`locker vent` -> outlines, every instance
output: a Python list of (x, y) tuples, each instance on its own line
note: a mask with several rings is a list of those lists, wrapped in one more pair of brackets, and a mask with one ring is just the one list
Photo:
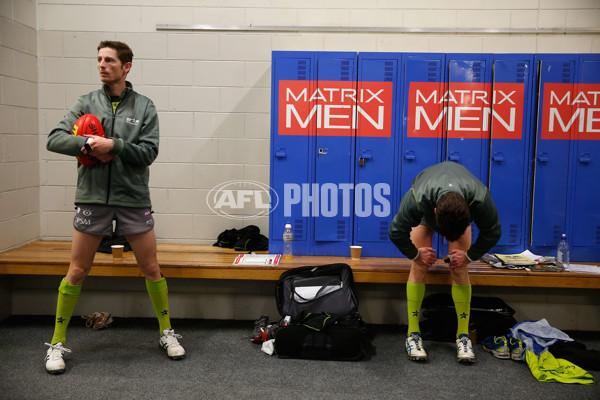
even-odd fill
[(343, 81), (347, 81), (351, 80), (350, 61), (346, 60), (341, 62), (341, 80)]
[(472, 71), (473, 73), (472, 78), (472, 82), (481, 82), (482, 80), (482, 63), (480, 62), (474, 62), (473, 64)]
[(306, 233), (305, 227), (305, 223), (303, 219), (297, 219), (295, 220), (294, 221), (294, 239), (301, 240), (306, 240), (306, 236), (305, 231)]
[(381, 221), (380, 224), (380, 240), (385, 241), (387, 241), (389, 237), (388, 233), (389, 227), (389, 222), (387, 221)]
[(346, 237), (346, 221), (344, 220), (338, 220), (337, 223), (337, 239), (340, 240), (344, 240)]
[(562, 234), (562, 226), (560, 225), (554, 225), (553, 228), (553, 238), (555, 243), (557, 243), (561, 240)]
[(430, 62), (428, 63), (427, 74), (427, 81), (430, 82), (437, 82), (439, 73), (438, 72), (438, 64), (435, 62)]
[(384, 64), (384, 82), (391, 82), (393, 81), (394, 63), (391, 61), (386, 61)]
[(517, 63), (517, 73), (516, 82), (519, 83), (524, 83), (525, 81), (527, 69), (527, 64), (522, 62), (521, 63)]
[(520, 233), (519, 230), (519, 226), (516, 224), (510, 224), (509, 227), (509, 243), (514, 244), (518, 244), (519, 242)]
[(570, 83), (571, 81), (572, 71), (572, 67), (571, 63), (565, 63), (563, 64), (562, 83)]
[(307, 65), (307, 61), (305, 60), (298, 60), (298, 66), (297, 71), (298, 75), (298, 80), (306, 80), (308, 71)]

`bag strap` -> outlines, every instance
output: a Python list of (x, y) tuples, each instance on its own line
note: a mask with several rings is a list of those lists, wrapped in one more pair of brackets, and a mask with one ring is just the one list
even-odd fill
[(328, 325), (328, 321), (333, 317), (331, 315), (325, 312), (321, 312), (323, 313), (317, 314), (307, 313), (300, 322), (300, 324), (308, 328), (316, 331), (320, 331)]

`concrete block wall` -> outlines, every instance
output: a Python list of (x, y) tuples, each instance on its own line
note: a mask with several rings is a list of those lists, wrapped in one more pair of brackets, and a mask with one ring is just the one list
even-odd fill
[(17, 1), (3, 0), (0, 4), (0, 250), (13, 247), (40, 237), (40, 159), (39, 150), (37, 53), (36, 2), (32, 0)]

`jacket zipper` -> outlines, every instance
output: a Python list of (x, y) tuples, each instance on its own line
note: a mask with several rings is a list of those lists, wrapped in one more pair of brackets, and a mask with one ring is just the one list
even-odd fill
[[(113, 112), (112, 101), (112, 100), (109, 95), (108, 97), (110, 110), (112, 111), (111, 130), (111, 139), (112, 137), (114, 143), (114, 130), (116, 115), (117, 110), (124, 98), (119, 100), (119, 103)], [(107, 183), (106, 202), (107, 206), (109, 203), (111, 184), (112, 162), (109, 164), (108, 179)]]
[[(119, 104), (115, 107), (114, 112), (112, 106), (112, 100), (109, 95), (105, 93), (109, 101), (109, 107), (112, 112), (111, 131), (111, 137), (114, 142), (114, 128), (116, 117), (116, 113), (121, 104), (125, 99), (129, 93), (125, 94), (126, 95), (119, 99)], [(108, 206), (109, 202), (111, 184), (112, 161), (109, 165), (106, 198), (106, 203)]]

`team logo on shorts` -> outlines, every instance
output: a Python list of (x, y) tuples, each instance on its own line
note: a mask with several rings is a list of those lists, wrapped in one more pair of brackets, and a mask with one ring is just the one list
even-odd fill
[(82, 209), (81, 207), (77, 207), (77, 214), (84, 214), (82, 215), (88, 217), (92, 215), (92, 210), (90, 209)]
[(148, 217), (149, 216), (152, 214), (151, 210), (149, 209), (144, 212), (144, 216)]

